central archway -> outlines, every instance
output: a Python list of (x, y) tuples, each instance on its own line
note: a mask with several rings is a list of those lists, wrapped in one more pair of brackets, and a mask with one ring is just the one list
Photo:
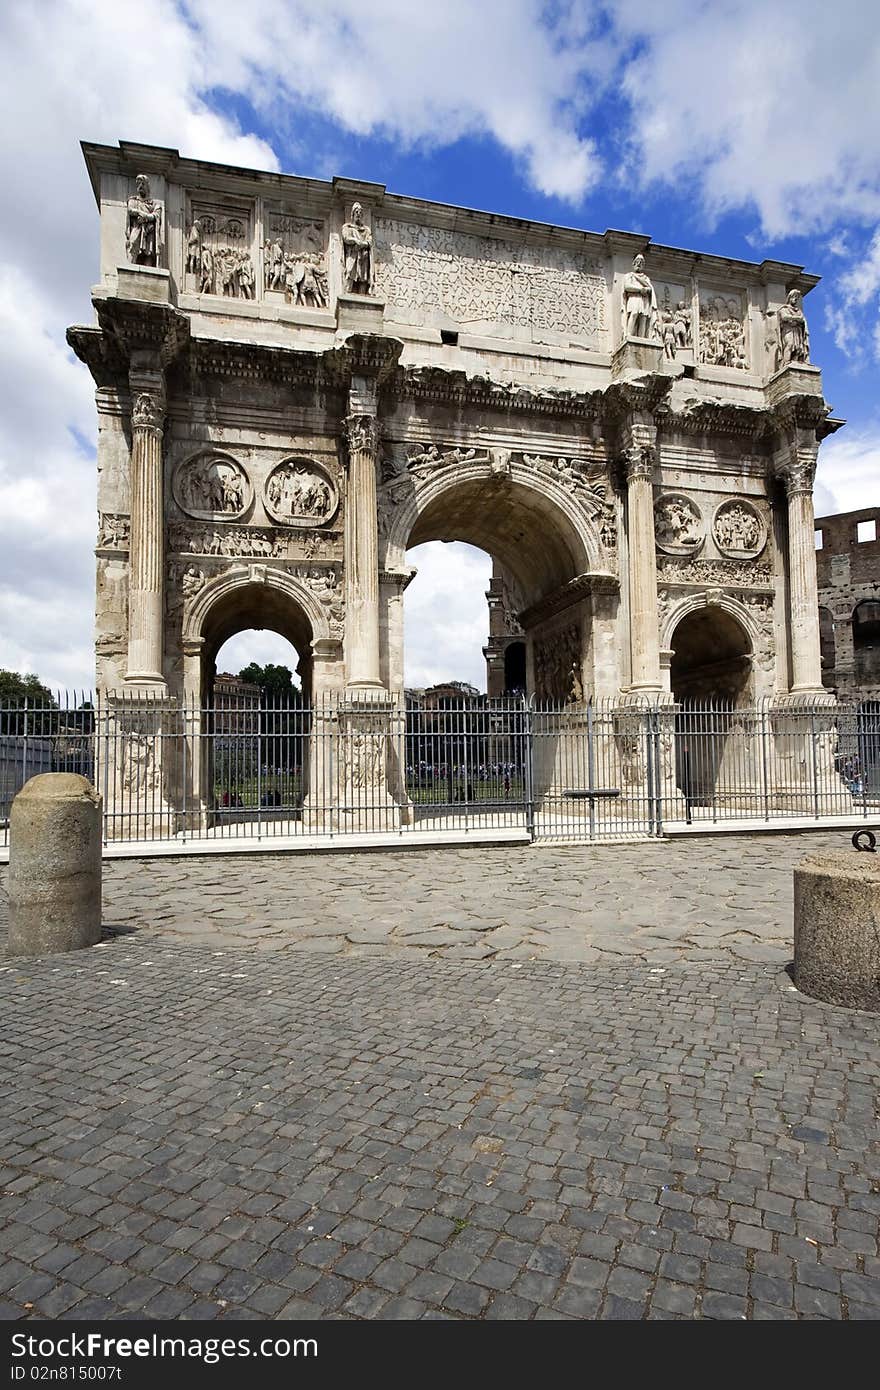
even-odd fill
[[(613, 561), (602, 540), (595, 507), (588, 507), (571, 488), (516, 461), (503, 476), (492, 476), (484, 465), (466, 465), (396, 484), (405, 494), (397, 495), (384, 542), (385, 574), (406, 573), (408, 548), (434, 541), (462, 541), (486, 552), (503, 572), (516, 599), (516, 618), (522, 629), (522, 668), (518, 682), (530, 696), (562, 704), (615, 693), (621, 681), (613, 633), (617, 604), (617, 583)], [(389, 601), (386, 608), (389, 684), (402, 690), (403, 644), (402, 621)], [(592, 658), (598, 650), (604, 654), (599, 671)], [(596, 642), (596, 628), (608, 627)]]

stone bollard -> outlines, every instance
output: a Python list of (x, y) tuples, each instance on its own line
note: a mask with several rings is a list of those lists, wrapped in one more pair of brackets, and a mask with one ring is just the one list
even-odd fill
[(826, 1002), (863, 1010), (880, 1011), (880, 854), (839, 850), (808, 857), (794, 869), (794, 980), (799, 991)]
[(16, 956), (34, 956), (83, 948), (98, 943), (101, 934), (102, 812), (101, 799), (90, 782), (79, 774), (49, 773), (32, 777), (15, 797), (11, 812), (10, 860), (8, 882), (9, 910), (8, 954)]

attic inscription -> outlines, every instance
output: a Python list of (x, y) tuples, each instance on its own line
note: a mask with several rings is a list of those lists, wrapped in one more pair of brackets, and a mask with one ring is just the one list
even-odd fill
[(481, 322), (546, 329), (582, 339), (601, 339), (606, 334), (606, 284), (599, 260), (572, 252), (515, 244), (439, 228), (432, 228), (376, 217), (376, 292), (390, 304), (422, 314), (438, 309), (458, 323)]

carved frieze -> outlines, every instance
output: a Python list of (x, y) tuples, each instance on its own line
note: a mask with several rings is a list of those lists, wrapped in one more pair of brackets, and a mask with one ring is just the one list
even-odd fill
[(732, 559), (754, 559), (762, 552), (767, 540), (767, 528), (763, 517), (750, 502), (738, 499), (732, 499), (722, 503), (716, 510), (712, 525), (712, 535), (719, 552)]
[(248, 559), (285, 558), (296, 552), (308, 559), (331, 554), (337, 546), (340, 538), (338, 532), (327, 532), (321, 535), (304, 534), (284, 528), (223, 527), (215, 530), (172, 525), (169, 529), (169, 549), (180, 554), (209, 555)]
[(193, 199), (190, 206), (190, 219), (187, 231), (186, 263), (187, 287), (197, 293), (252, 300), (257, 292), (252, 253), (253, 244), (252, 211), (250, 204), (229, 205)]
[(748, 359), (743, 298), (741, 294), (703, 289), (699, 293), (699, 359), (701, 363), (744, 370), (748, 370)]
[(559, 631), (554, 632), (546, 638), (535, 642), (534, 653), (535, 693), (538, 698), (549, 701), (569, 703), (582, 703), (584, 696), (581, 669), (581, 636), (579, 628), (575, 623)]
[(675, 360), (678, 354), (693, 347), (692, 318), (689, 293), (684, 286), (665, 283), (657, 286), (657, 304), (656, 335), (663, 345), (666, 359)]
[(288, 303), (309, 308), (324, 308), (329, 302), (326, 262), (326, 224), (320, 219), (305, 219), (280, 206), (267, 205), (264, 215), (266, 240), (263, 249), (263, 273), (265, 290), (283, 293)]
[(459, 324), (526, 326), (552, 331), (597, 344), (606, 338), (606, 282), (600, 260), (573, 251), (521, 245), (446, 229), (424, 227), (393, 219), (376, 218), (376, 289), (390, 307), (428, 317), (437, 309)]
[(253, 488), (245, 468), (227, 453), (204, 452), (180, 464), (173, 474), (172, 491), (176, 503), (183, 512), (196, 519), (212, 521), (232, 521), (240, 519), (249, 509), (253, 500)]
[(332, 521), (339, 504), (338, 490), (329, 473), (312, 458), (294, 456), (284, 460), (273, 468), (267, 479), (264, 491), (264, 503), (267, 513), (276, 521), (287, 526), (306, 528), (325, 525)]
[(769, 589), (773, 581), (770, 566), (752, 561), (714, 560), (706, 559), (679, 559), (660, 555), (658, 559), (659, 577), (664, 584), (694, 587), (719, 586), (728, 588)]
[(97, 547), (99, 549), (128, 550), (130, 542), (130, 517), (127, 515), (99, 513)]
[(703, 544), (705, 532), (702, 515), (698, 506), (693, 500), (681, 493), (666, 493), (657, 499), (654, 508), (654, 523), (656, 546), (665, 554), (677, 556), (689, 556), (695, 554)]

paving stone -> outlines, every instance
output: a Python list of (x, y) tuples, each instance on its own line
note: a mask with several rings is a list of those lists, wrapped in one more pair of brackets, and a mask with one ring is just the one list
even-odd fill
[[(169, 1318), (683, 1318), (855, 1318), (880, 1307), (872, 1100), (880, 1080), (880, 1050), (870, 1016), (815, 1006), (795, 993), (783, 973), (736, 957), (746, 938), (779, 953), (788, 940), (791, 859), (840, 836), (815, 834), (620, 846), (472, 849), (401, 855), (256, 856), (238, 882), (225, 859), (107, 861), (107, 908), (139, 930), (102, 945), (88, 969), (74, 956), (21, 962), (0, 977), (0, 1016), (16, 1040), (15, 1062), (0, 1050), (0, 1148), (0, 1301), (13, 1313), (29, 1291), (32, 1317), (142, 1317), (165, 1308)], [(365, 901), (383, 939), (405, 924), (417, 937), (442, 928), (492, 945), (492, 960), (452, 960), (405, 944), (367, 956), (347, 955), (342, 937), (363, 921)], [(317, 920), (336, 953), (322, 957), (296, 944)], [(538, 943), (530, 961), (503, 943), (526, 933)]]

